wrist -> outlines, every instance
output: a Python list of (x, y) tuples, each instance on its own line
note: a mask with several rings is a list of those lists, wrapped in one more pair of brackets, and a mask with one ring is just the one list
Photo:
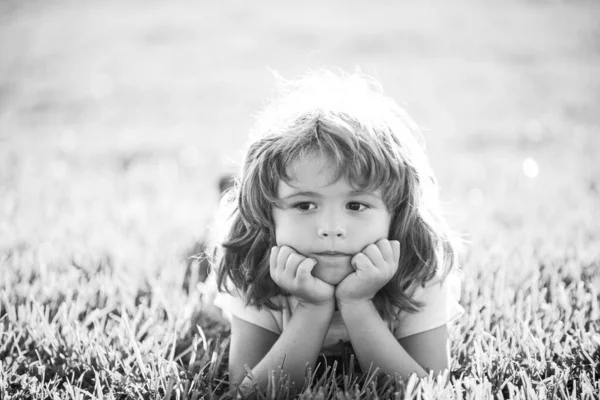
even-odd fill
[(375, 306), (371, 299), (367, 299), (363, 300), (353, 300), (349, 301), (339, 300), (337, 302), (338, 309), (343, 317), (347, 315), (363, 315), (370, 312), (374, 311), (376, 312)]
[(319, 303), (310, 303), (299, 301), (298, 305), (298, 309), (302, 309), (309, 313), (321, 314), (325, 313), (329, 313), (333, 314), (335, 307), (335, 301), (333, 298), (330, 300)]

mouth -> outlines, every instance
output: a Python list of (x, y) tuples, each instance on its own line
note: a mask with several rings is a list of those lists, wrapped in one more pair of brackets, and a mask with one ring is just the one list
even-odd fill
[(333, 257), (348, 257), (352, 255), (346, 253), (333, 251), (324, 251), (326, 252), (321, 252), (315, 253), (315, 255)]

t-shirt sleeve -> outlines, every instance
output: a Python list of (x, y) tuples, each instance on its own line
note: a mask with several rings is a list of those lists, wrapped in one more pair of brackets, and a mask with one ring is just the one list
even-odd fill
[(214, 300), (214, 305), (223, 310), (230, 321), (233, 315), (243, 320), (264, 328), (277, 334), (281, 334), (281, 321), (277, 321), (274, 313), (266, 307), (262, 307), (260, 310), (254, 306), (246, 306), (244, 300), (238, 293), (234, 291), (235, 295), (228, 293), (217, 293)]
[(454, 320), (463, 314), (464, 310), (459, 303), (461, 292), (461, 281), (458, 273), (453, 271), (442, 281), (441, 277), (435, 278), (431, 281), (427, 283), (425, 287), (419, 286), (413, 293), (412, 299), (422, 302), (423, 306), (419, 311), (415, 313), (401, 312), (394, 324), (394, 335), (398, 339), (410, 336), (414, 334), (427, 331), (444, 325)]

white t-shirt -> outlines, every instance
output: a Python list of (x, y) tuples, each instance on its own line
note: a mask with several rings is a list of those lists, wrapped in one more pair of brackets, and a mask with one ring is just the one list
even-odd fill
[[(451, 272), (443, 282), (437, 277), (428, 282), (425, 287), (418, 286), (414, 292), (412, 298), (423, 303), (423, 307), (416, 313), (401, 312), (395, 321), (387, 321), (388, 327), (397, 339), (406, 337), (442, 326), (454, 320), (464, 314), (464, 309), (459, 305), (461, 283), (460, 278), (456, 272)], [(225, 312), (226, 316), (231, 320), (232, 315), (280, 335), (286, 327), (298, 304), (298, 299), (294, 296), (287, 296), (279, 295), (272, 298), (274, 303), (282, 306), (282, 310), (272, 310), (266, 307), (259, 309), (254, 306), (246, 306), (241, 297), (227, 293), (218, 293), (215, 298), (214, 304)], [(336, 345), (340, 342), (348, 342), (350, 339), (339, 311), (335, 311), (333, 318), (324, 342), (322, 352), (326, 354), (336, 354)]]

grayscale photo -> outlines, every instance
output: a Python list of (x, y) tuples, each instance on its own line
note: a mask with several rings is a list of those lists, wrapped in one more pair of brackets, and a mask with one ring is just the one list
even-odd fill
[(284, 2), (267, 1), (7, 0), (0, 2), (0, 399), (395, 399), (563, 399), (600, 400), (600, 4), (591, 0), (322, 1)]

